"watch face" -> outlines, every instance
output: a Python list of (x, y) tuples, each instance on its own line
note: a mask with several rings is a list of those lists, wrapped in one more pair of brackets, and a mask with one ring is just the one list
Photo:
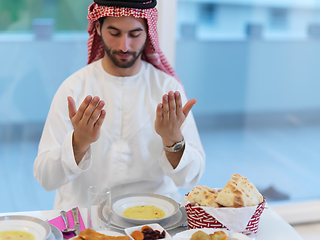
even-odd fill
[(182, 148), (182, 144), (178, 144), (174, 147), (174, 151), (178, 151)]

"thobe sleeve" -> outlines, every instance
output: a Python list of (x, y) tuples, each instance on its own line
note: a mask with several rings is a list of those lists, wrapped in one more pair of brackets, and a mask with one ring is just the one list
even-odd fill
[[(181, 130), (184, 137), (185, 143), (185, 148), (182, 157), (178, 165), (174, 170), (167, 158), (164, 150), (160, 153), (159, 160), (160, 164), (165, 174), (171, 178), (175, 183), (177, 187), (184, 189), (192, 188), (198, 183), (200, 179), (203, 174), (205, 167), (205, 155), (199, 135), (195, 121), (191, 110), (181, 128)], [(184, 89), (182, 85), (178, 83), (177, 89), (181, 94), (183, 105), (187, 102), (187, 97)]]
[(182, 127), (182, 133), (184, 137), (185, 141), (185, 148), (182, 157), (178, 166), (174, 169), (167, 158), (164, 149), (161, 153), (159, 158), (160, 164), (165, 174), (171, 178), (175, 183), (177, 187), (184, 189), (193, 188), (199, 181), (204, 171), (205, 167), (205, 155), (200, 139), (192, 113), (190, 112), (186, 121)]
[(68, 113), (68, 107), (67, 96), (73, 96), (73, 93), (67, 91), (63, 84), (57, 92), (52, 102), (39, 144), (38, 155), (35, 160), (33, 169), (35, 178), (47, 191), (52, 191), (66, 184), (74, 179), (82, 173), (90, 168), (91, 164), (91, 147), (89, 148), (79, 164), (79, 165), (76, 164), (73, 152), (72, 142), (73, 128)]

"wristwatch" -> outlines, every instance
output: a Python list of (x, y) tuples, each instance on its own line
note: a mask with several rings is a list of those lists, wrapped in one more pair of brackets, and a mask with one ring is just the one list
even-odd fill
[(169, 147), (168, 147), (164, 145), (163, 146), (164, 149), (169, 152), (177, 152), (179, 151), (184, 147), (185, 143), (184, 138), (183, 140), (174, 144), (173, 146)]

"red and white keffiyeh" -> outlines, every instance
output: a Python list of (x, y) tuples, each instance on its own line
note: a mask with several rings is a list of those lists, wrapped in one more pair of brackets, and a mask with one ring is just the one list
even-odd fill
[(163, 71), (179, 80), (173, 69), (160, 49), (158, 39), (157, 26), (158, 12), (156, 8), (144, 9), (140, 9), (121, 7), (114, 7), (99, 5), (93, 2), (88, 9), (88, 14), (87, 18), (89, 21), (87, 30), (89, 34), (88, 45), (88, 64), (89, 64), (104, 57), (105, 52), (102, 43), (101, 39), (97, 32), (95, 28), (95, 21), (102, 17), (108, 16), (119, 17), (124, 16), (128, 16), (132, 15), (136, 18), (144, 18), (147, 20), (148, 28), (148, 35), (147, 42), (145, 48), (142, 53), (142, 59), (143, 59), (152, 64), (157, 68)]

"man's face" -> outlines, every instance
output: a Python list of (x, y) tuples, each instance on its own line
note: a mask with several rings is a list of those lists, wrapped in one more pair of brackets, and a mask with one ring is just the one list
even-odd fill
[(135, 63), (137, 59), (141, 60), (141, 54), (143, 50), (146, 43), (147, 35), (147, 25), (145, 19), (137, 19), (132, 16), (127, 17), (106, 17), (101, 27), (101, 33), (100, 30), (100, 24), (97, 25), (97, 29), (102, 41), (104, 49), (110, 59), (114, 64), (116, 66), (120, 68), (128, 68), (132, 67)]

